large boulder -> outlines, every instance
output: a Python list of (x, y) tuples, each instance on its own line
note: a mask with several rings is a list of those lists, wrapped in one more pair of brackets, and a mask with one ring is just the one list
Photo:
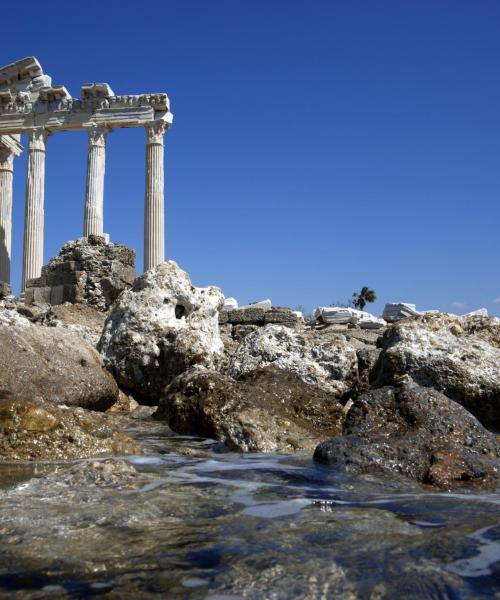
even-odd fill
[(161, 264), (138, 278), (131, 289), (124, 292), (115, 304), (105, 323), (103, 333), (98, 347), (105, 358), (108, 367), (122, 386), (134, 392), (139, 398), (156, 402), (165, 386), (175, 377), (193, 365), (213, 367), (222, 356), (223, 347), (218, 324), (218, 312), (224, 301), (223, 293), (216, 287), (197, 288), (192, 285), (189, 276), (177, 266), (176, 262), (170, 261)]
[(92, 235), (65, 244), (57, 256), (51, 259), (47, 265), (43, 267), (40, 278), (29, 281), (25, 293), (26, 304), (41, 303), (57, 305), (67, 302), (73, 303), (86, 304), (105, 313), (122, 291), (131, 287), (135, 278), (135, 251), (121, 244), (107, 243), (104, 237)]
[(341, 433), (344, 416), (343, 408), (335, 399), (333, 394), (305, 383), (294, 373), (268, 368), (250, 372), (237, 381), (212, 370), (192, 369), (176, 378), (165, 391), (161, 398), (159, 407), (155, 417), (166, 420), (171, 428), (178, 433), (203, 436), (220, 440), (229, 447), (238, 451), (285, 452), (311, 452), (321, 439)]
[(98, 410), (106, 410), (118, 400), (119, 392), (116, 382), (104, 368), (102, 359), (96, 350), (80, 337), (63, 329), (37, 327), (14, 310), (0, 310), (0, 337), (2, 349), (0, 353), (0, 390), (4, 390), (17, 397), (54, 404), (62, 404)]
[(287, 327), (276, 325), (267, 325), (248, 334), (243, 340), (232, 356), (228, 371), (230, 376), (236, 379), (256, 369), (271, 366), (281, 370), (296, 374), (305, 383), (318, 386), (339, 398), (349, 394), (357, 379), (357, 360), (356, 349), (348, 343), (344, 335), (339, 334), (325, 339), (320, 332), (301, 333)]
[(367, 392), (355, 400), (346, 417), (343, 429), (343, 435), (321, 443), (315, 450), (314, 459), (317, 463), (334, 465), (349, 472), (398, 474), (413, 480), (446, 489), (471, 484), (494, 487), (500, 485), (500, 446), (497, 436), (486, 430), (475, 417), (458, 404), (437, 391), (411, 384), (407, 384), (400, 387), (386, 387)]
[(45, 403), (25, 400), (0, 392), (0, 460), (39, 460), (44, 459), (57, 460), (140, 453), (138, 445), (127, 435), (115, 429), (109, 415), (91, 412), (81, 408), (64, 406), (58, 407)]
[(377, 386), (389, 385), (410, 379), (423, 386), (434, 388), (461, 404), (471, 412), (487, 427), (496, 431), (500, 430), (500, 320), (474, 316), (459, 318), (448, 315), (426, 315), (396, 323), (386, 332), (382, 341), (383, 352), (380, 357)]

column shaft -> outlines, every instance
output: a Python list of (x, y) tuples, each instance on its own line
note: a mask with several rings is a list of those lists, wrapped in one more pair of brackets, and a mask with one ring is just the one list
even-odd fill
[(23, 272), (22, 284), (24, 292), (27, 281), (40, 276), (43, 263), (44, 235), (44, 193), (45, 171), (45, 154), (47, 134), (43, 129), (36, 129), (29, 135), (29, 148), (27, 172), (25, 214)]
[(92, 127), (88, 133), (88, 149), (87, 172), (83, 235), (87, 237), (92, 234), (104, 236), (103, 213), (104, 186), (106, 141), (107, 133), (106, 129), (101, 127)]
[(147, 143), (146, 154), (145, 208), (144, 219), (144, 271), (153, 268), (165, 260), (164, 221), (164, 142), (165, 124), (161, 122), (156, 122), (146, 126)]
[(8, 150), (0, 151), (0, 280), (10, 285), (11, 251), (12, 211), (13, 173), (13, 162), (14, 154)]

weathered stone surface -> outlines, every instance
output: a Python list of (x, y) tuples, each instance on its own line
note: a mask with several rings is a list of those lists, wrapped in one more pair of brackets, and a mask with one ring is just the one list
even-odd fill
[(26, 304), (41, 303), (57, 305), (67, 302), (86, 304), (101, 311), (105, 312), (116, 299), (122, 291), (131, 287), (135, 278), (135, 251), (119, 244), (106, 243), (103, 237), (91, 235), (88, 237), (69, 242), (62, 247), (59, 255), (49, 261), (48, 265), (44, 266), (40, 277), (29, 282), (25, 292)]
[(274, 324), (280, 324), (290, 326), (295, 326), (299, 321), (299, 317), (295, 312), (288, 308), (277, 307), (273, 307), (265, 313), (265, 323)]
[(398, 474), (417, 481), (443, 488), (452, 488), (470, 484), (485, 486), (496, 486), (500, 484), (500, 445), (496, 436), (485, 429), (478, 420), (461, 406), (440, 393), (411, 383), (400, 388), (386, 387), (367, 392), (355, 400), (347, 415), (343, 430), (344, 435), (322, 443), (315, 449), (314, 460), (322, 464), (331, 464), (355, 473), (381, 473)]
[(102, 365), (102, 359), (95, 349), (78, 336), (59, 328), (45, 328), (35, 326), (15, 311), (9, 311), (13, 316), (13, 320), (8, 324), (2, 323), (0, 310), (0, 338), (2, 342), (2, 352), (0, 352), (0, 390), (5, 390), (15, 397), (43, 401), (53, 404), (61, 404), (103, 410), (114, 404), (118, 398), (118, 387), (110, 374), (106, 372)]
[(58, 407), (44, 403), (24, 400), (0, 392), (0, 460), (72, 459), (89, 457), (140, 453), (140, 449), (130, 437), (114, 429), (110, 420), (105, 414), (90, 412), (80, 408), (62, 406)]
[(253, 324), (262, 326), (266, 324), (280, 324), (295, 327), (299, 321), (299, 317), (295, 312), (288, 308), (274, 307), (270, 308), (250, 305), (251, 306), (244, 307), (237, 309), (223, 309), (219, 314), (219, 323), (224, 324), (229, 323), (234, 325), (245, 324)]
[(171, 428), (178, 433), (198, 435), (217, 439), (227, 444), (230, 448), (245, 452), (251, 451), (272, 452), (311, 452), (320, 440), (340, 433), (344, 416), (343, 408), (335, 399), (334, 395), (319, 388), (304, 383), (296, 374), (269, 368), (254, 371), (244, 376), (237, 382), (217, 372), (203, 369), (192, 369), (176, 378), (164, 392), (155, 417), (166, 420)]
[(218, 327), (218, 311), (223, 304), (224, 298), (221, 291), (216, 287), (197, 288), (192, 285), (188, 275), (178, 267), (174, 261), (168, 261), (148, 271), (136, 280), (133, 287), (121, 295), (107, 319), (99, 345), (99, 349), (105, 358), (106, 363), (122, 386), (136, 393), (138, 398), (156, 402), (165, 386), (175, 377), (193, 365), (213, 367), (222, 356), (223, 346)]
[(46, 311), (33, 317), (32, 321), (37, 324), (49, 327), (60, 327), (80, 336), (95, 348), (100, 340), (105, 320), (105, 315), (93, 307), (83, 304), (67, 304), (52, 306)]
[(376, 385), (390, 385), (404, 379), (410, 379), (423, 386), (434, 388), (461, 404), (471, 412), (487, 427), (497, 431), (500, 430), (500, 348), (497, 343), (500, 338), (500, 320), (477, 317), (458, 318), (447, 315), (437, 315), (433, 314), (402, 321), (389, 328), (382, 341), (383, 351), (380, 357), (380, 370)]
[(236, 379), (256, 369), (268, 366), (272, 366), (285, 371), (294, 373), (306, 383), (318, 386), (340, 397), (349, 392), (357, 379), (357, 360), (356, 351), (342, 335), (332, 336), (325, 341), (319, 332), (310, 331), (306, 334), (278, 325), (268, 325), (247, 335), (233, 354), (229, 368), (229, 374)]
[(226, 311), (227, 313), (227, 322), (232, 324), (247, 323), (254, 323), (264, 325), (265, 321), (265, 316), (268, 309), (257, 307), (253, 307), (249, 307)]

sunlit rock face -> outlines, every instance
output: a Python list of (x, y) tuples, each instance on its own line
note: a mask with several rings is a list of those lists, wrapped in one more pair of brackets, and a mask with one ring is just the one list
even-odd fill
[(217, 364), (223, 354), (223, 344), (219, 332), (218, 313), (224, 302), (224, 296), (218, 287), (198, 288), (192, 285), (188, 274), (181, 270), (175, 262), (168, 261), (146, 272), (136, 280), (132, 288), (126, 291), (119, 297), (105, 323), (99, 347), (107, 365), (121, 385), (144, 398), (156, 403), (162, 390), (173, 378), (192, 366), (199, 365), (211, 368)]
[(500, 320), (482, 317), (455, 317), (448, 315), (427, 315), (399, 322), (387, 331), (382, 341), (383, 351), (380, 357), (377, 385), (392, 384), (407, 380), (435, 389), (463, 405), (487, 427), (496, 431), (500, 430)]
[(412, 384), (407, 384), (399, 387), (388, 386), (362, 394), (353, 404), (346, 417), (343, 428), (343, 435), (321, 443), (315, 450), (314, 461), (323, 464), (330, 464), (352, 473), (363, 473), (399, 475), (423, 483), (449, 489), (468, 485), (496, 487), (500, 480), (500, 445), (495, 435), (484, 428), (477, 419), (457, 403), (437, 391)]
[(105, 410), (114, 404), (118, 399), (119, 390), (112, 376), (104, 369), (102, 359), (98, 352), (81, 337), (61, 328), (38, 327), (12, 309), (8, 310), (0, 309), (0, 338), (2, 342), (2, 350), (0, 354), (0, 389), (17, 397), (54, 404), (62, 404), (98, 410)]
[(304, 334), (283, 326), (275, 325), (268, 325), (252, 332), (246, 336), (233, 355), (228, 371), (231, 376), (236, 379), (256, 369), (271, 366), (287, 372), (293, 372), (306, 383), (317, 386), (332, 393), (337, 397), (342, 397), (351, 390), (357, 379), (357, 359), (356, 350), (342, 334), (326, 340), (319, 333), (311, 332)]

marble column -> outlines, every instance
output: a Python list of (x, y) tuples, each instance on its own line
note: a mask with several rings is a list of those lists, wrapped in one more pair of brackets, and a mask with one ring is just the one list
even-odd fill
[(105, 157), (107, 132), (106, 128), (94, 126), (88, 130), (88, 149), (87, 172), (83, 236), (87, 237), (92, 234), (104, 236), (103, 217), (104, 181), (105, 169)]
[(164, 134), (167, 126), (164, 122), (158, 121), (147, 125), (145, 129), (147, 138), (146, 159), (145, 201), (144, 224), (144, 271), (151, 269), (165, 260), (164, 224)]
[(43, 263), (44, 233), (44, 190), (46, 141), (49, 134), (42, 128), (36, 128), (29, 135), (29, 143), (26, 188), (23, 268), (22, 287), (24, 292), (27, 281), (40, 276)]
[(4, 150), (0, 149), (0, 281), (10, 285), (11, 247), (12, 215), (13, 170), (13, 164), (14, 154), (8, 149)]

